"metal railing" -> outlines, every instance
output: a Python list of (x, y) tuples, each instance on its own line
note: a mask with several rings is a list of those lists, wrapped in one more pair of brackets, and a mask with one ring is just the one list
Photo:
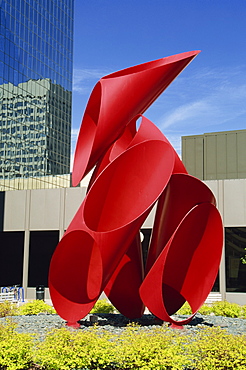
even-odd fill
[(15, 302), (23, 302), (25, 301), (24, 296), (24, 288), (17, 285), (13, 285), (15, 286), (5, 287), (1, 287), (0, 296), (0, 301), (4, 301), (5, 300)]

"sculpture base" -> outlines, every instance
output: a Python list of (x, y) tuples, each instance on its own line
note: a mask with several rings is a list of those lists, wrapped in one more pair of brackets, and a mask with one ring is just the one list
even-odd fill
[(176, 324), (174, 323), (170, 323), (169, 327), (173, 329), (184, 329), (184, 326), (182, 325)]
[(66, 326), (68, 326), (74, 328), (79, 328), (80, 326), (81, 325), (77, 322), (66, 322)]

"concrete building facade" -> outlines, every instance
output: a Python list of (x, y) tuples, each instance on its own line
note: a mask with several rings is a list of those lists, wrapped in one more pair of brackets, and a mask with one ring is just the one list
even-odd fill
[(210, 133), (206, 133), (202, 135), (182, 136), (182, 160), (186, 167), (188, 173), (202, 180), (238, 179), (246, 179), (246, 130), (236, 130), (234, 131), (227, 131)]

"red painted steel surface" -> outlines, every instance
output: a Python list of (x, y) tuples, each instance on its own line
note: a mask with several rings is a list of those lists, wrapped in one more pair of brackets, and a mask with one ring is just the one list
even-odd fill
[[(159, 318), (180, 327), (190, 321), (210, 292), (217, 274), (223, 245), (223, 229), (220, 215), (216, 208), (213, 194), (201, 181), (189, 175), (177, 154), (169, 142), (159, 129), (142, 114), (199, 52), (195, 51), (176, 55), (126, 69), (104, 77), (98, 82), (93, 90), (84, 114), (76, 148), (73, 172), (73, 184), (77, 185), (83, 177), (94, 167), (87, 194), (52, 256), (49, 273), (49, 285), (51, 298), (58, 314), (66, 320), (68, 325), (77, 326), (77, 322), (88, 314), (104, 290), (113, 304), (121, 313), (130, 318), (141, 317), (146, 307)], [(146, 266), (144, 267), (139, 231), (143, 223), (158, 201), (152, 236)], [(178, 323), (171, 317), (182, 305), (186, 300), (192, 308), (192, 317)], [(136, 129), (136, 120), (141, 120), (140, 127)]]
[(73, 185), (76, 186), (87, 172), (89, 172), (110, 146), (120, 137), (126, 126), (136, 115), (141, 114), (147, 109), (199, 52), (194, 51), (180, 54), (161, 59), (136, 66), (114, 73), (104, 77), (97, 83), (92, 92), (85, 111), (76, 147), (72, 177)]

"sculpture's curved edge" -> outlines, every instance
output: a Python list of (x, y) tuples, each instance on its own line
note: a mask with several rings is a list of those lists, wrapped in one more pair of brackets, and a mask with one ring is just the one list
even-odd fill
[[(181, 307), (186, 300), (191, 305), (193, 313), (191, 317), (179, 324), (182, 325), (189, 322), (206, 299), (211, 290), (217, 274), (220, 262), (223, 244), (223, 234), (222, 221), (220, 215), (215, 206), (209, 203), (202, 203), (195, 206), (183, 219), (164, 248), (146, 276), (140, 289), (140, 295), (147, 308), (155, 315), (163, 320), (179, 325), (171, 316)], [(213, 259), (209, 258), (212, 252)], [(155, 286), (155, 291), (153, 288), (153, 283)], [(208, 248), (208, 240), (210, 244)]]
[[(200, 51), (182, 53), (174, 56), (161, 59), (157, 61), (149, 62), (117, 72), (100, 79), (93, 90), (90, 97), (82, 120), (82, 124), (77, 141), (74, 160), (72, 178), (73, 185), (76, 186), (81, 180), (95, 165), (100, 158), (108, 149), (122, 134), (126, 126), (132, 119), (135, 115), (144, 113), (147, 109), (193, 59)], [(83, 126), (87, 123), (88, 117), (94, 124), (97, 131), (90, 136)], [(88, 137), (88, 142), (84, 147), (84, 136)], [(88, 152), (88, 146), (91, 148)]]
[[(51, 299), (55, 309), (59, 315), (70, 323), (75, 323), (86, 315), (94, 305), (100, 294), (103, 274), (103, 270), (100, 250), (93, 237), (84, 230), (75, 230), (67, 233), (61, 240), (56, 248), (51, 260), (49, 271), (49, 286)], [(83, 242), (86, 248), (80, 248)]]

